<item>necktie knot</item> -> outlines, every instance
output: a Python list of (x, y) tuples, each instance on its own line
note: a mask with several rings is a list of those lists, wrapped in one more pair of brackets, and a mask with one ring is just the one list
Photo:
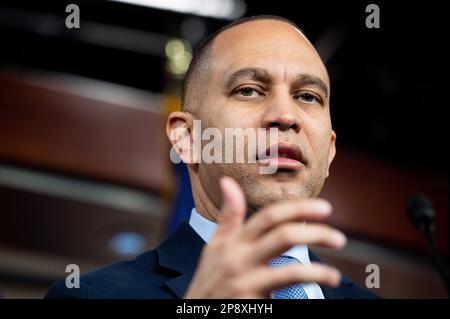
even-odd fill
[[(293, 284), (289, 286), (278, 290), (273, 292), (273, 299), (309, 299), (302, 285), (300, 284)], [(290, 264), (300, 263), (298, 260), (292, 257), (282, 255), (284, 256), (279, 256), (272, 259), (268, 264), (272, 267), (281, 267), (286, 266)]]

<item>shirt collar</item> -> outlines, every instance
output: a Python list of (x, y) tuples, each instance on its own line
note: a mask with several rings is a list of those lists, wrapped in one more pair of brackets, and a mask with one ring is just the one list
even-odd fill
[[(211, 240), (215, 233), (217, 229), (218, 225), (202, 216), (194, 207), (191, 212), (191, 215), (189, 220), (189, 224), (203, 240), (207, 243)], [(305, 265), (309, 265), (311, 264), (307, 245), (296, 245), (284, 253), (283, 255), (295, 258)]]

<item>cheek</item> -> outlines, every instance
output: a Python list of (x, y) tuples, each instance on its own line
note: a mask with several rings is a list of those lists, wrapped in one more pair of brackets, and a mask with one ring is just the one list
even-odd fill
[(244, 128), (252, 127), (256, 128), (259, 127), (260, 113), (254, 108), (242, 105), (226, 96), (217, 92), (211, 92), (210, 97), (206, 102), (204, 111), (201, 117), (205, 119), (204, 123), (210, 127), (216, 127), (222, 130), (226, 128)]
[(219, 128), (223, 133), (226, 128), (240, 128), (245, 129), (251, 127), (257, 128), (258, 126), (256, 124), (257, 122), (254, 114), (246, 114), (243, 112), (236, 111), (232, 110), (234, 111), (222, 112), (216, 115), (217, 118), (211, 119), (211, 127), (215, 127)]
[(310, 145), (311, 146), (312, 156), (316, 158), (316, 160), (324, 160), (328, 161), (329, 150), (331, 143), (331, 126), (326, 123), (321, 123), (316, 125), (312, 125), (304, 128), (306, 134)]

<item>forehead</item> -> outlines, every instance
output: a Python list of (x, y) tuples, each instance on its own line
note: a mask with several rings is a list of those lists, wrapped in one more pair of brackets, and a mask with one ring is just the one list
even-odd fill
[(212, 57), (213, 75), (223, 78), (241, 69), (252, 67), (267, 69), (272, 77), (281, 79), (292, 78), (301, 73), (307, 73), (319, 77), (329, 86), (328, 74), (324, 65), (313, 46), (299, 30), (286, 22), (274, 20), (255, 20), (235, 26), (221, 33), (215, 40), (212, 49)]

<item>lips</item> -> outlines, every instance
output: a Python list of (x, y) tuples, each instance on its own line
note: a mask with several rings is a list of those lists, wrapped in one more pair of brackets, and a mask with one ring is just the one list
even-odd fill
[(298, 170), (305, 166), (305, 163), (302, 151), (301, 151), (300, 147), (294, 144), (284, 143), (279, 143), (277, 152), (276, 153), (274, 145), (266, 149), (264, 153), (259, 156), (259, 162), (264, 165), (276, 166), (279, 169), (294, 170)]

